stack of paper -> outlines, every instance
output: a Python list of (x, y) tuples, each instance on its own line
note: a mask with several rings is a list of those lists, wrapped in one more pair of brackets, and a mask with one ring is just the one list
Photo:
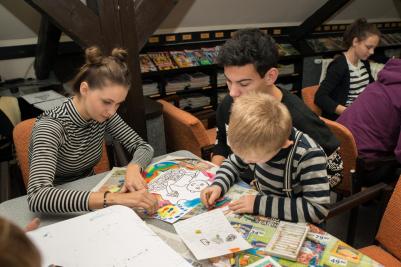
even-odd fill
[(42, 266), (139, 266), (166, 266), (177, 267), (192, 266), (158, 237), (138, 216), (132, 209), (122, 206), (114, 206), (90, 213), (68, 220), (38, 229), (27, 234), (40, 250), (42, 257)]

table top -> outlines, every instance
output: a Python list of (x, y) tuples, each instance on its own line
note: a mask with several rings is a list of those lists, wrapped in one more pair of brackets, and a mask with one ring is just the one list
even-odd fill
[[(287, 266), (369, 266), (381, 266), (381, 265), (354, 249), (335, 237), (315, 226), (311, 225), (309, 234), (301, 249), (296, 262), (281, 259), (277, 259), (280, 264)], [(87, 213), (50, 214), (34, 213), (30, 211), (28, 207), (27, 196), (17, 198), (6, 201), (0, 204), (0, 216), (4, 217), (12, 221), (21, 227), (25, 227), (35, 216), (41, 218), (41, 226), (48, 225), (75, 217)], [(272, 237), (279, 221), (280, 220), (258, 216), (244, 215), (238, 215), (228, 219), (231, 223), (243, 236), (249, 242), (256, 247), (267, 244)], [(180, 239), (176, 235), (173, 225), (156, 219), (144, 219), (158, 235), (174, 249), (182, 255), (186, 254), (186, 258), (190, 258), (189, 253)], [(103, 173), (58, 186), (62, 188), (80, 190), (91, 190), (108, 173)], [(188, 151), (178, 151), (166, 155), (154, 158), (152, 162), (160, 161), (167, 156), (188, 157), (198, 158)], [(204, 262), (198, 262), (199, 266), (211, 266)]]
[[(41, 222), (40, 226), (44, 226), (68, 219), (87, 213), (85, 212), (58, 214), (36, 213), (30, 211), (28, 206), (27, 195), (6, 201), (0, 204), (0, 216), (7, 218), (19, 226), (23, 228), (34, 218), (36, 217), (40, 218)], [(90, 190), (102, 180), (102, 179), (108, 172), (103, 173), (81, 179), (58, 186), (59, 188), (77, 190)], [(172, 153), (157, 157), (152, 160), (153, 163), (160, 160), (167, 156), (191, 157), (198, 158), (197, 156), (188, 151), (177, 151)], [(163, 228), (164, 230), (173, 231), (173, 227), (171, 224), (155, 219), (146, 219), (147, 223)]]

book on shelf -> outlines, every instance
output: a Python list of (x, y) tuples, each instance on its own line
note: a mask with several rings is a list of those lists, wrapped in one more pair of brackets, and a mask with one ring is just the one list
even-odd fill
[(145, 73), (150, 72), (157, 71), (157, 69), (156, 67), (148, 55), (144, 54), (140, 54), (139, 57), (141, 73)]
[(299, 51), (292, 46), (291, 44), (287, 43), (278, 43), (277, 45), (278, 51), (280, 56), (289, 56), (300, 55)]
[(151, 80), (143, 80), (142, 85), (143, 91), (143, 95), (145, 96), (149, 96), (159, 94), (159, 92), (158, 83)]
[(194, 49), (190, 50), (185, 50), (185, 54), (186, 53), (188, 57), (190, 57), (192, 61), (196, 60), (196, 62), (200, 65), (210, 65), (213, 63), (209, 61), (209, 60), (203, 53), (201, 49)]
[(294, 64), (278, 64), (279, 75), (287, 75), (294, 74), (295, 70), (294, 68)]
[(168, 52), (149, 52), (148, 54), (159, 70), (165, 70), (176, 69), (178, 68), (173, 62), (170, 57)]
[(190, 87), (195, 88), (203, 87), (207, 87), (210, 86), (210, 76), (201, 72), (197, 72), (195, 73), (189, 74), (190, 78)]
[(184, 73), (179, 75), (178, 75), (168, 78), (167, 77), (167, 82), (165, 88), (167, 94), (170, 93), (174, 93), (177, 91), (181, 91), (190, 86), (190, 81), (191, 79), (189, 75)]
[(306, 40), (308, 44), (314, 51), (315, 52), (320, 52), (339, 51), (344, 50), (341, 37), (326, 37), (324, 38), (320, 38), (308, 39)]
[(199, 108), (201, 107), (210, 105), (210, 101), (211, 101), (210, 97), (202, 95), (203, 94), (194, 94), (194, 95), (186, 97), (181, 98), (179, 101), (179, 107), (182, 109), (192, 109)]
[(217, 64), (217, 60), (218, 50), (217, 52), (216, 47), (212, 47), (208, 48), (201, 48), (202, 51), (206, 58), (213, 64)]
[(174, 60), (178, 67), (183, 68), (189, 67), (198, 66), (198, 65), (197, 61), (191, 61), (193, 60), (189, 57), (187, 55), (184, 51), (170, 51), (170, 54)]

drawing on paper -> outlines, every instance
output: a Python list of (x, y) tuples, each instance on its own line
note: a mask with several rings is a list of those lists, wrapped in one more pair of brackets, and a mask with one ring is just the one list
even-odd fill
[(146, 180), (148, 183), (148, 188), (149, 192), (156, 194), (160, 203), (164, 203), (165, 205), (157, 211), (156, 218), (172, 223), (179, 219), (196, 206), (200, 204), (200, 198), (199, 198), (201, 190), (210, 185), (214, 175), (204, 169), (210, 165), (200, 160), (188, 159), (181, 159), (155, 163), (147, 168), (146, 172)]
[[(167, 157), (163, 161), (157, 162), (151, 165), (145, 170), (143, 174), (145, 181), (148, 185), (149, 192), (154, 194), (158, 200), (160, 207), (154, 217), (167, 222), (173, 223), (195, 207), (201, 203), (199, 196), (201, 190), (210, 185), (214, 178), (214, 174), (209, 170), (216, 167), (212, 163), (204, 161), (200, 159)], [(113, 168), (92, 191), (95, 192), (103, 192), (107, 191), (114, 192), (119, 192), (124, 184), (126, 168)]]

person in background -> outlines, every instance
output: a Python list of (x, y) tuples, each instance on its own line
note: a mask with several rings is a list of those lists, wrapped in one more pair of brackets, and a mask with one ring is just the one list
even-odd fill
[(231, 111), (228, 135), (228, 141), (233, 152), (222, 164), (216, 173), (215, 179), (212, 185), (201, 191), (201, 202), (208, 208), (212, 207), (217, 199), (223, 196), (238, 179), (240, 172), (245, 170), (250, 165), (254, 165), (253, 173), (259, 194), (242, 196), (239, 200), (230, 203), (229, 208), (236, 213), (250, 213), (295, 222), (321, 223), (327, 215), (328, 211), (325, 205), (330, 203), (330, 188), (327, 176), (326, 165), (326, 156), (323, 150), (313, 139), (292, 127), (291, 115), (286, 107), (270, 95), (260, 92), (250, 92), (235, 101)]
[[(0, 218), (0, 266), (15, 267), (41, 267), (41, 258), (40, 254), (38, 250), (32, 242), (27, 236), (23, 230), (11, 222), (3, 218)], [(26, 228), (25, 231), (30, 231), (35, 229), (38, 227), (39, 223), (38, 219), (34, 219)]]
[[(97, 47), (86, 48), (86, 63), (82, 66), (73, 83), (74, 96), (65, 101), (61, 106), (44, 113), (38, 117), (33, 128), (29, 149), (29, 179), (27, 191), (29, 208), (34, 212), (57, 213), (87, 211), (117, 204), (123, 205), (134, 208), (144, 208), (149, 213), (153, 213), (157, 208), (157, 199), (147, 191), (145, 182), (140, 171), (145, 168), (152, 158), (153, 150), (133, 129), (126, 124), (116, 112), (121, 103), (125, 100), (129, 90), (131, 78), (127, 63), (127, 51), (118, 48), (114, 49), (110, 56), (103, 56)], [(93, 174), (93, 168), (100, 160), (102, 153), (102, 146), (106, 132), (123, 145), (133, 156), (132, 161), (128, 164), (125, 182), (121, 191), (117, 193), (68, 190), (55, 187), (55, 185), (76, 180)]]
[(381, 182), (388, 182), (395, 181), (400, 176), (401, 160), (401, 71), (401, 59), (390, 59), (379, 73), (377, 81), (369, 84), (365, 90), (355, 101), (352, 106), (346, 109), (336, 121), (347, 127), (352, 133), (354, 137), (358, 151), (358, 155), (360, 159), (359, 163), (363, 172), (360, 176), (362, 185), (369, 186)]
[(360, 18), (351, 24), (344, 33), (343, 40), (344, 45), (347, 50), (332, 61), (328, 67), (326, 75), (315, 95), (315, 104), (322, 109), (322, 116), (329, 119), (334, 120), (343, 113), (346, 108), (350, 106), (359, 95), (366, 87), (370, 83), (374, 81), (371, 72), (370, 66), (367, 60), (374, 52), (379, 43), (381, 34), (379, 30), (372, 24), (367, 23), (366, 19)]
[[(276, 44), (270, 36), (257, 29), (244, 29), (235, 33), (233, 37), (224, 44), (220, 50), (218, 56), (218, 63), (224, 67), (224, 72), (227, 82), (229, 93), (218, 107), (216, 118), (217, 124), (217, 137), (216, 144), (213, 150), (212, 162), (219, 166), (223, 161), (231, 152), (230, 146), (227, 142), (227, 135), (229, 120), (232, 104), (238, 99), (249, 92), (254, 91), (259, 91), (267, 93), (285, 105), (288, 109), (292, 118), (293, 126), (299, 130), (306, 133), (320, 145), (328, 156), (328, 174), (330, 183), (332, 187), (340, 183), (342, 177), (341, 172), (343, 168), (342, 160), (338, 152), (339, 142), (333, 134), (319, 117), (310, 110), (300, 98), (290, 92), (277, 87), (275, 84), (279, 74), (277, 67), (278, 57), (278, 52)], [(240, 177), (246, 179), (249, 175), (249, 171)]]

